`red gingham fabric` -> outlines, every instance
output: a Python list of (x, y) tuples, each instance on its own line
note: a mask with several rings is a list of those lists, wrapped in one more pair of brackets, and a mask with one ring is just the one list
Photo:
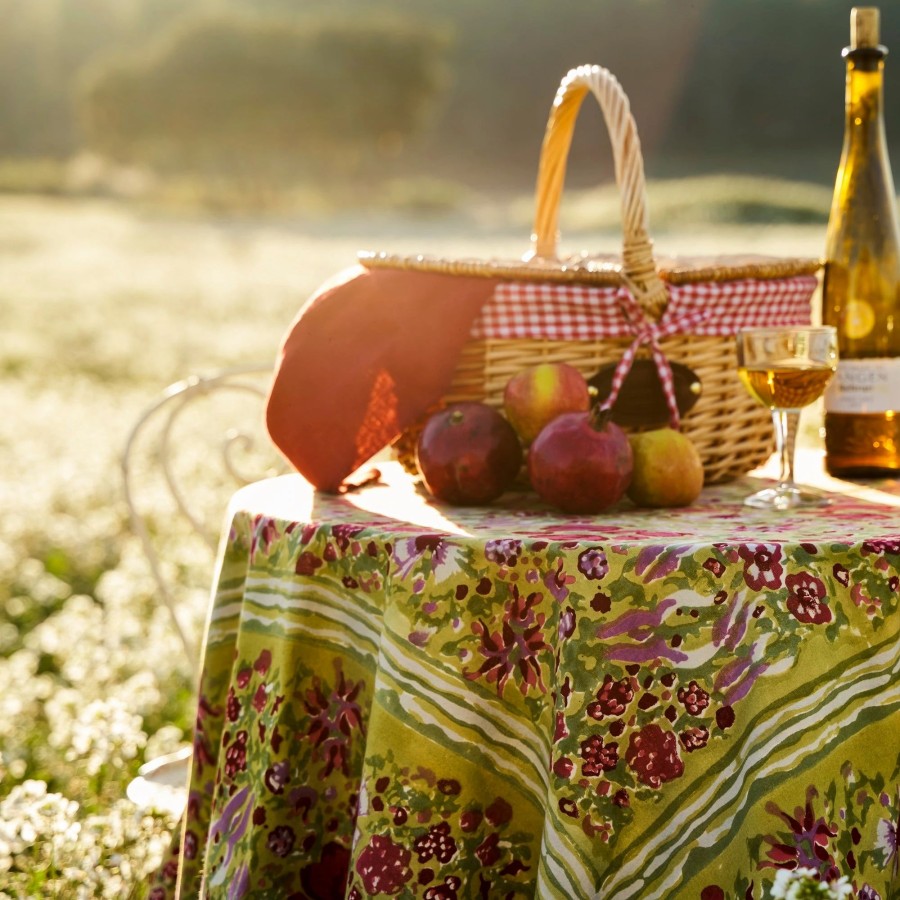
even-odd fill
[(478, 339), (542, 338), (552, 340), (586, 340), (615, 337), (631, 334), (617, 299), (622, 288), (528, 282), (498, 283), (493, 296), (473, 323), (471, 337)]
[(626, 287), (597, 287), (581, 285), (526, 282), (498, 283), (492, 299), (483, 307), (471, 330), (472, 339), (510, 339), (517, 338), (579, 341), (610, 338), (634, 338), (616, 368), (609, 397), (603, 402), (603, 408), (612, 407), (640, 346), (649, 345), (666, 398), (672, 427), (678, 428), (679, 417), (671, 368), (658, 342), (668, 335), (730, 336), (747, 327), (810, 324), (811, 298), (817, 283), (815, 276), (797, 276), (783, 279), (746, 279), (727, 282), (706, 282), (669, 286), (669, 303), (659, 322), (648, 320)]
[[(628, 292), (625, 287), (599, 287), (583, 285), (529, 282), (505, 282), (497, 285), (493, 299), (487, 303), (473, 324), (471, 338), (478, 339), (540, 338), (554, 340), (585, 340), (631, 336), (635, 333), (625, 315), (623, 301)], [(790, 278), (761, 280), (749, 279), (727, 282), (708, 282), (669, 286), (669, 304), (660, 325), (688, 314), (702, 314), (686, 333), (707, 336), (729, 336), (744, 327), (772, 325), (809, 324), (810, 302), (817, 279), (813, 276), (795, 276)]]

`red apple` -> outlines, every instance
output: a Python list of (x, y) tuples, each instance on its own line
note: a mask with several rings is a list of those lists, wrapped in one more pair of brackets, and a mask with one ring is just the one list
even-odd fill
[(506, 416), (515, 429), (525, 446), (530, 445), (544, 427), (557, 416), (563, 413), (588, 410), (591, 402), (588, 384), (580, 372), (570, 364), (560, 363), (543, 363), (523, 370), (512, 377), (505, 387), (503, 400)]
[(542, 430), (531, 446), (528, 459), (530, 477), (533, 488), (544, 501), (566, 512), (575, 513), (597, 513), (619, 501), (624, 495), (632, 477), (633, 457), (628, 438), (624, 431), (610, 420), (608, 412), (593, 410), (586, 412), (567, 413), (557, 417)]
[(429, 418), (420, 435), (416, 451), (417, 464), (428, 492), (437, 498), (457, 505), (477, 505), (489, 503), (510, 487), (517, 476), (522, 462), (521, 446), (513, 428), (498, 411), (482, 403), (462, 402), (452, 404)]

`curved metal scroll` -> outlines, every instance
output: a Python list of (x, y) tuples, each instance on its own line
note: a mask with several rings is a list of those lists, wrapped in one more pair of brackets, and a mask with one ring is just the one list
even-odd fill
[[(165, 575), (160, 557), (137, 499), (136, 460), (139, 446), (151, 447), (153, 458), (157, 460), (164, 484), (181, 518), (208, 547), (212, 559), (216, 551), (217, 533), (209, 528), (193, 508), (173, 464), (175, 456), (174, 435), (178, 422), (189, 415), (200, 399), (231, 392), (249, 396), (260, 413), (255, 429), (261, 432), (262, 411), (273, 366), (257, 364), (226, 369), (209, 376), (193, 375), (166, 388), (159, 399), (146, 409), (131, 429), (121, 457), (124, 496), (129, 512), (132, 529), (139, 539), (161, 599), (168, 609), (173, 624), (195, 676), (199, 675), (199, 642), (191, 639), (177, 616), (176, 587)], [(232, 490), (249, 482), (285, 471), (286, 466), (272, 450), (272, 463), (262, 471), (248, 471), (237, 462), (237, 452), (254, 448), (258, 440), (246, 429), (226, 428), (209, 440), (219, 443), (219, 468)]]

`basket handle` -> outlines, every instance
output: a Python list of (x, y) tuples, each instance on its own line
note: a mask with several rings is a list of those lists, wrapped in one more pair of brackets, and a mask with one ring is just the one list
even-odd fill
[(645, 176), (639, 137), (628, 99), (616, 78), (606, 68), (585, 65), (571, 70), (562, 81), (555, 97), (542, 144), (536, 192), (536, 206), (530, 260), (557, 260), (558, 236), (558, 216), (568, 155), (577, 115), (588, 91), (594, 94), (601, 108), (611, 141), (621, 205), (623, 232), (623, 277), (643, 311), (654, 320), (660, 319), (668, 301), (665, 285), (659, 276), (648, 231)]

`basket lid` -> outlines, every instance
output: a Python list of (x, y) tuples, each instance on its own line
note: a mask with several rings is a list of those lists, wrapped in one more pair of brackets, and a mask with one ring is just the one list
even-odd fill
[[(463, 258), (448, 258), (426, 255), (401, 255), (375, 251), (363, 251), (358, 254), (359, 261), (364, 267), (423, 271), (455, 275), (513, 280), (572, 282), (612, 286), (618, 286), (624, 282), (621, 258), (613, 255), (576, 254), (562, 259), (533, 258), (528, 260)], [(818, 274), (822, 260), (812, 258), (786, 257), (747, 254), (737, 255), (655, 258), (659, 277), (667, 284), (680, 284), (733, 281), (747, 279), (778, 279)]]

